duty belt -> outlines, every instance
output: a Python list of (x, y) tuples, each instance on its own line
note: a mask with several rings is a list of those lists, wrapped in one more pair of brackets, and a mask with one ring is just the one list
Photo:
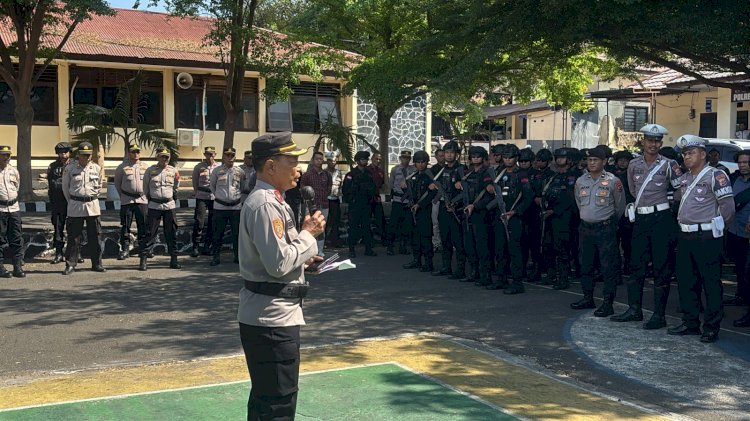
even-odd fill
[(8, 207), (14, 205), (16, 202), (17, 204), (18, 198), (7, 201), (3, 200), (0, 200), (0, 205)]
[(139, 198), (143, 196), (143, 194), (132, 193), (124, 190), (123, 189), (122, 193), (127, 196), (134, 198)]
[(71, 199), (75, 201), (84, 202), (91, 202), (97, 200), (98, 200), (98, 196), (71, 196)]
[(663, 203), (652, 206), (640, 207), (639, 206), (636, 210), (638, 214), (650, 214), (670, 209), (670, 207), (669, 203)]
[(203, 192), (211, 193), (211, 192), (210, 188), (206, 187), (198, 187), (197, 190)]
[(591, 222), (581, 220), (581, 226), (589, 228), (593, 228), (607, 226), (611, 225), (615, 223), (615, 221), (611, 219), (607, 219), (607, 220)]
[(704, 223), (702, 224), (679, 224), (681, 231), (685, 233), (695, 232), (702, 231), (712, 231), (712, 223)]
[(159, 204), (166, 204), (172, 201), (174, 200), (171, 198), (164, 199), (158, 198), (148, 198), (148, 200)]
[(215, 198), (214, 201), (224, 206), (231, 207), (238, 205), (241, 201), (241, 199), (238, 199), (234, 201), (230, 202), (228, 202)]
[(285, 298), (305, 298), (307, 295), (309, 287), (309, 283), (301, 284), (291, 284), (268, 282), (256, 282), (245, 280), (244, 285), (246, 289), (257, 294)]

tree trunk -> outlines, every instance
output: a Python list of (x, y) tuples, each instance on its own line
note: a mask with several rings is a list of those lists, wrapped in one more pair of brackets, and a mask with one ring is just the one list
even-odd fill
[(31, 133), (34, 111), (31, 105), (30, 94), (18, 95), (15, 97), (16, 103), (15, 115), (16, 119), (17, 135), (17, 150), (16, 154), (17, 162), (17, 166), (20, 176), (20, 183), (19, 200), (24, 201), (29, 201), (33, 199), (33, 187), (31, 157)]
[(237, 118), (239, 113), (234, 111), (229, 111), (227, 108), (224, 124), (224, 133), (223, 150), (234, 146), (234, 137), (236, 129)]
[(387, 181), (389, 177), (389, 139), (391, 127), (391, 121), (392, 113), (387, 112), (383, 107), (376, 106), (377, 116), (377, 122), (379, 130), (378, 147), (381, 157), (381, 168), (384, 170), (385, 178)]

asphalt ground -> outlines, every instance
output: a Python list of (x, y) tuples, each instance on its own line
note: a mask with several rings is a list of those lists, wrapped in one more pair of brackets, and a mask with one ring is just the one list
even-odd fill
[[(731, 321), (739, 317), (745, 309), (729, 306), (717, 344), (701, 344), (696, 337), (671, 337), (663, 330), (645, 332), (635, 323), (620, 324), (591, 316), (592, 311), (572, 311), (568, 304), (580, 298), (580, 287), (576, 282), (568, 291), (556, 291), (540, 285), (526, 284), (527, 293), (512, 296), (401, 268), (409, 256), (385, 256), (383, 248), (376, 248), (380, 256), (354, 258), (357, 268), (308, 278), (314, 288), (303, 306), (307, 323), (302, 332), (302, 346), (315, 347), (370, 338), (429, 332), (472, 342), (512, 358), (536, 372), (547, 373), (592, 393), (620, 399), (671, 417), (713, 420), (750, 418), (750, 380), (746, 375), (750, 362), (750, 329), (731, 328)], [(137, 259), (104, 261), (109, 270), (104, 275), (82, 270), (67, 278), (58, 274), (62, 267), (39, 261), (26, 263), (28, 278), (0, 280), (0, 387), (18, 387), (68, 374), (164, 362), (187, 361), (241, 354), (236, 322), (237, 293), (241, 284), (235, 265), (227, 264), (209, 269), (207, 257), (182, 258), (183, 270), (169, 270), (167, 257), (157, 257), (147, 273), (137, 272)], [(670, 326), (679, 323), (676, 286), (668, 304)], [(366, 364), (367, 358), (357, 353), (344, 357), (350, 365)], [(533, 396), (539, 392), (533, 387), (514, 391), (512, 395)], [(617, 303), (626, 302), (625, 287), (619, 287)], [(725, 295), (734, 294), (734, 282), (726, 281)], [(648, 288), (644, 298), (647, 311), (653, 301)], [(63, 393), (72, 394), (77, 386), (70, 386)], [(109, 382), (119, 382), (116, 375)]]

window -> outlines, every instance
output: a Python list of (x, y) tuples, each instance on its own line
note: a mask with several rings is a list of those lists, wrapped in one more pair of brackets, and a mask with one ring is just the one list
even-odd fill
[[(203, 129), (203, 117), (205, 114), (205, 130), (210, 131), (224, 130), (226, 114), (222, 98), (224, 93), (226, 83), (224, 78), (219, 76), (193, 75), (193, 86), (188, 89), (182, 89), (175, 84), (175, 115), (177, 128)], [(238, 117), (236, 131), (257, 131), (258, 79), (245, 78), (243, 84), (243, 94), (240, 113)], [(205, 105), (203, 101), (203, 91), (204, 83), (206, 88), (205, 95)]]
[[(34, 116), (32, 124), (37, 125), (53, 125), (57, 123), (57, 100), (56, 93), (57, 71), (56, 66), (48, 66), (40, 77), (39, 82), (32, 88), (30, 96), (32, 109), (34, 110)], [(14, 95), (8, 84), (4, 82), (0, 82), (0, 124), (16, 124), (15, 112), (16, 104)]]
[(623, 130), (627, 132), (636, 132), (648, 122), (648, 107), (637, 107), (627, 106), (624, 108), (623, 123)]
[(518, 138), (521, 139), (526, 139), (527, 135), (527, 128), (528, 116), (526, 115), (519, 115), (520, 131), (519, 129)]
[(320, 129), (321, 123), (326, 121), (329, 117), (336, 123), (340, 123), (340, 115), (338, 107), (339, 86), (332, 84), (320, 84), (304, 82), (298, 85), (290, 86), (293, 92), (288, 101), (269, 104), (267, 112), (267, 127), (268, 131), (289, 130), (301, 133), (314, 133)]
[[(83, 104), (98, 105), (111, 110), (115, 105), (119, 87), (135, 76), (136, 70), (129, 70), (94, 68), (71, 67), (71, 84), (76, 83), (73, 92), (73, 101), (74, 105)], [(140, 101), (134, 108), (133, 112), (141, 123), (157, 126), (163, 126), (162, 111), (162, 97), (163, 91), (162, 84), (163, 78), (160, 72), (144, 72), (144, 84)]]

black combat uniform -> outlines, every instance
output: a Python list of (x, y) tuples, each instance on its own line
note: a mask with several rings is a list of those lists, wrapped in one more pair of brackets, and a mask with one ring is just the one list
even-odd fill
[[(540, 207), (543, 187), (544, 189), (545, 180), (549, 180), (556, 173), (548, 167), (541, 169), (532, 168), (528, 172), (531, 185), (535, 198), (528, 210), (524, 215), (524, 220), (525, 232), (524, 237), (529, 249), (529, 253), (534, 265), (530, 281), (535, 282), (540, 282), (542, 272), (546, 272), (548, 268), (546, 265), (543, 250), (543, 237), (545, 229), (541, 215), (542, 211)], [(552, 153), (547, 149), (542, 149), (536, 153), (536, 160), (549, 163), (552, 159)], [(526, 260), (524, 260), (524, 267), (526, 264)]]
[[(355, 247), (359, 240), (363, 239), (366, 248), (365, 255), (376, 255), (372, 249), (373, 243), (372, 234), (370, 230), (370, 203), (375, 194), (376, 187), (373, 179), (366, 167), (360, 168), (359, 166), (352, 169), (345, 177), (342, 190), (344, 200), (348, 205), (349, 229), (348, 243), (350, 252), (350, 257), (356, 257)], [(360, 151), (355, 154), (355, 161), (361, 161), (366, 162), (369, 158), (369, 152), (365, 151)]]
[[(623, 214), (620, 218), (617, 231), (618, 243), (623, 252), (622, 257), (622, 274), (629, 275), (630, 273), (633, 224), (629, 221), (628, 217)], [(622, 183), (624, 188), (626, 199), (626, 204), (634, 203), (635, 199), (631, 193), (628, 185), (627, 166), (624, 170), (616, 166), (619, 159), (626, 159), (629, 161), (633, 159), (633, 155), (628, 151), (619, 151), (613, 155), (615, 164), (610, 172), (614, 174)]]
[[(434, 270), (433, 264), (432, 229), (432, 201), (436, 194), (435, 190), (430, 190), (429, 186), (432, 182), (432, 176), (427, 174), (428, 170), (420, 171), (407, 181), (407, 188), (406, 196), (412, 215), (412, 247), (413, 261), (403, 266), (405, 269), (420, 268), (420, 272), (428, 272)], [(424, 151), (416, 151), (413, 158), (414, 163), (428, 163), (429, 155)], [(424, 257), (424, 264), (421, 263)]]
[[(65, 239), (64, 230), (67, 214), (67, 201), (63, 193), (62, 182), (63, 171), (70, 161), (62, 162), (58, 159), (51, 163), (48, 167), (47, 173), (48, 187), (48, 193), (52, 223), (54, 232), (53, 237), (53, 245), (55, 249), (55, 256), (52, 263), (55, 264), (62, 262), (64, 258), (63, 252), (65, 244)], [(70, 152), (73, 146), (66, 142), (60, 142), (55, 147), (55, 153)]]
[[(466, 208), (470, 205), (475, 205), (472, 213), (464, 217), (464, 243), (470, 267), (470, 275), (460, 280), (468, 283), (472, 281), (479, 285), (490, 285), (490, 271), (489, 228), (486, 220), (487, 206), (493, 199), (492, 195), (486, 193), (486, 189), (492, 182), (492, 173), (489, 168), (483, 165), (475, 169), (471, 167), (464, 171), (458, 171), (461, 177), (460, 184), (462, 188), (461, 200), (463, 204), (464, 211), (468, 213)], [(469, 149), (469, 157), (478, 156), (486, 160), (487, 152), (483, 147), (473, 146)]]
[[(439, 187), (438, 192), (439, 198), (435, 205), (439, 206), (438, 219), (441, 242), (442, 269), (435, 275), (449, 275), (449, 279), (462, 279), (465, 275), (466, 256), (463, 237), (462, 212), (457, 212), (451, 199), (457, 196), (460, 192), (454, 186), (460, 179), (459, 174), (466, 171), (466, 167), (458, 162), (458, 155), (461, 149), (456, 141), (449, 141), (442, 150), (457, 152), (456, 161), (451, 165), (445, 164), (441, 175), (434, 180)], [(452, 256), (455, 247), (457, 264), (455, 272), (451, 272)]]

